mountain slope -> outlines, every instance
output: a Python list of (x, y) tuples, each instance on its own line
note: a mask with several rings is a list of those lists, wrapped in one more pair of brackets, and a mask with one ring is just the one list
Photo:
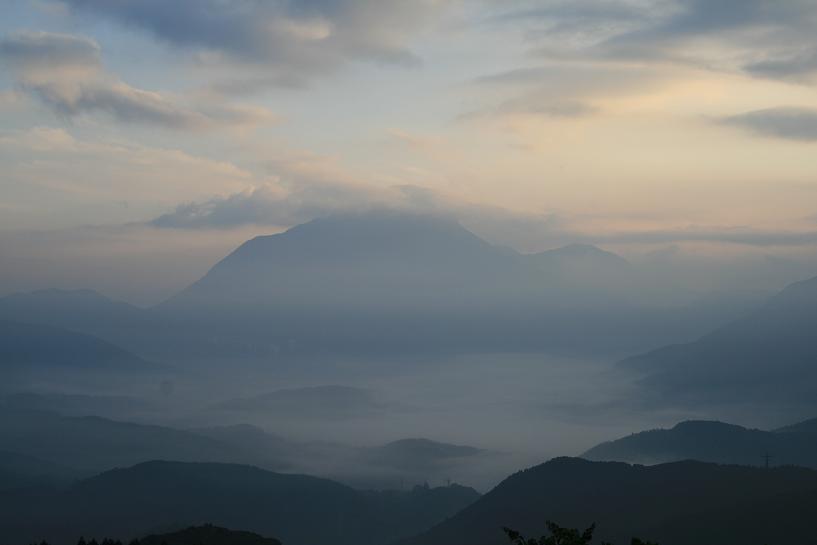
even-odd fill
[(774, 465), (796, 465), (817, 469), (817, 442), (813, 434), (793, 432), (781, 433), (751, 429), (719, 422), (690, 421), (681, 423), (670, 429), (650, 430), (598, 445), (585, 452), (582, 457), (590, 460), (653, 464), (692, 459), (707, 462), (762, 466), (766, 454), (771, 454)]
[(59, 327), (70, 328), (78, 323), (86, 323), (100, 326), (107, 323), (125, 321), (134, 324), (144, 319), (144, 311), (127, 303), (110, 299), (92, 290), (73, 290), (47, 289), (30, 292), (17, 293), (0, 298), (0, 317), (4, 319), (34, 323), (42, 323)]
[(790, 285), (758, 310), (703, 337), (692, 343), (666, 347), (624, 360), (620, 365), (645, 373), (644, 390), (657, 402), (727, 402), (738, 401), (755, 403), (768, 401), (777, 402), (815, 404), (811, 385), (817, 382), (817, 338), (814, 325), (817, 321), (817, 278)]
[[(546, 519), (564, 526), (585, 528), (596, 522), (598, 540), (624, 543), (636, 536), (666, 545), (688, 545), (692, 543), (717, 543), (721, 545), (755, 545), (811, 542), (813, 538), (812, 522), (817, 513), (817, 472), (803, 469), (783, 468), (769, 470), (689, 462), (680, 462), (647, 467), (608, 462), (604, 463), (562, 458), (516, 473), (463, 511), (427, 532), (402, 543), (406, 545), (499, 545), (508, 542), (500, 527), (508, 526), (528, 535), (541, 535)], [(706, 536), (719, 536), (710, 542)]]
[(96, 337), (51, 326), (4, 321), (0, 321), (0, 366), (7, 368), (29, 368), (41, 366), (50, 367), (101, 368), (139, 369), (151, 367), (148, 362), (117, 346)]
[(257, 237), (245, 243), (210, 270), (203, 278), (162, 306), (169, 307), (192, 305), (220, 306), (225, 303), (252, 305), (273, 302), (278, 305), (316, 304), (319, 295), (321, 306), (383, 303), (373, 298), (384, 297), (393, 304), (414, 305), (433, 303), (431, 295), (440, 293), (455, 282), (462, 283), (461, 290), (448, 296), (460, 296), (479, 288), (485, 288), (492, 292), (490, 280), (496, 273), (530, 273), (516, 257), (483, 241), (453, 221), (431, 216), (379, 212), (318, 219), (295, 227), (281, 234)]
[[(383, 544), (419, 531), (448, 517), (475, 499), (479, 495), (461, 487), (415, 491), (408, 493), (372, 493), (360, 492), (329, 480), (306, 476), (274, 473), (249, 466), (225, 464), (165, 462), (156, 461), (107, 472), (79, 483), (67, 491), (26, 504), (23, 500), (6, 507), (16, 513), (9, 515), (0, 514), (0, 525), (8, 536), (17, 536), (17, 541), (46, 537), (59, 544), (74, 540), (80, 534), (120, 536), (126, 538), (145, 534), (152, 528), (179, 528), (207, 521), (219, 526), (242, 528), (265, 535), (274, 535), (289, 545), (324, 544)], [(442, 495), (447, 501), (434, 500), (430, 494)]]
[(780, 433), (792, 433), (790, 432), (800, 433), (817, 434), (817, 418), (810, 419), (780, 428), (773, 431)]

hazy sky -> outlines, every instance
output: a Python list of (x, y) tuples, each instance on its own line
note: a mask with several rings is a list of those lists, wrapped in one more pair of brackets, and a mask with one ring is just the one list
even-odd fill
[[(3, 0), (0, 21), (0, 247), (11, 275), (36, 277), (44, 259), (71, 241), (71, 257), (87, 252), (166, 258), (185, 248), (191, 260), (177, 266), (180, 283), (207, 260), (254, 233), (274, 231), (328, 212), (382, 205), (450, 211), (481, 227), (486, 236), (531, 251), (574, 240), (658, 248), (692, 244), (761, 253), (813, 252), (817, 242), (817, 3), (812, 0), (565, 0), (561, 1), (407, 0)], [(0, 278), (0, 293), (15, 284)]]

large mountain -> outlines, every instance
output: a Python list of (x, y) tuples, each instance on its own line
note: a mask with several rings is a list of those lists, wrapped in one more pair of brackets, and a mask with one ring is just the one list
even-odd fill
[(626, 294), (614, 286), (630, 269), (623, 259), (593, 247), (577, 245), (535, 255), (525, 255), (487, 243), (452, 220), (435, 216), (379, 211), (317, 219), (282, 233), (252, 238), (218, 263), (202, 278), (153, 310), (173, 323), (171, 330), (188, 336), (188, 346), (197, 347), (202, 355), (253, 356), (266, 359), (282, 353), (363, 351), (396, 354), (408, 352), (510, 350), (626, 351), (685, 334), (685, 326), (667, 310), (646, 309), (630, 303)]
[[(470, 306), (473, 296), (489, 302), (492, 296), (524, 293), (536, 283), (536, 276), (517, 255), (487, 243), (451, 220), (437, 217), (381, 212), (318, 219), (295, 227), (281, 234), (257, 237), (245, 243), (215, 266), (200, 280), (164, 304), (165, 308), (222, 308), (228, 305), (239, 305), (249, 308), (271, 304), (288, 309), (303, 306), (353, 308), (364, 305), (373, 307), (399, 305), (407, 310), (413, 308), (429, 310), (439, 306), (441, 295), (448, 301)], [(518, 282), (510, 285), (505, 282), (513, 278)]]
[(167, 462), (155, 461), (110, 471), (78, 483), (68, 490), (36, 496), (16, 495), (0, 496), (0, 526), (8, 542), (22, 542), (47, 538), (50, 542), (60, 544), (74, 541), (78, 535), (114, 536), (120, 539), (129, 539), (149, 532), (179, 529), (206, 521), (219, 526), (244, 529), (264, 535), (275, 535), (288, 545), (368, 545), (383, 544), (421, 531), (447, 518), (478, 498), (476, 491), (456, 486), (433, 489), (417, 488), (409, 492), (361, 492), (329, 480), (300, 475), (274, 473), (244, 465)]
[(817, 277), (789, 286), (759, 309), (689, 344), (673, 345), (627, 359), (621, 365), (645, 373), (644, 391), (651, 393), (656, 402), (709, 403), (727, 402), (762, 403), (766, 401), (816, 405), (813, 387), (817, 378)]
[(619, 461), (633, 463), (654, 464), (691, 459), (709, 462), (761, 466), (765, 464), (764, 456), (769, 455), (773, 465), (797, 465), (817, 469), (817, 434), (793, 426), (780, 431), (763, 431), (720, 422), (700, 421), (688, 421), (677, 424), (674, 428), (645, 431), (595, 446), (583, 454), (583, 458), (600, 461)]
[(508, 542), (501, 529), (505, 525), (528, 535), (545, 534), (545, 521), (550, 520), (563, 526), (585, 528), (596, 522), (598, 540), (625, 544), (634, 536), (667, 545), (711, 544), (726, 545), (783, 545), (789, 543), (810, 543), (814, 541), (813, 522), (817, 516), (817, 472), (798, 468), (763, 469), (689, 462), (679, 462), (654, 466), (635, 466), (619, 463), (562, 458), (516, 473), (464, 510), (425, 533), (405, 541), (404, 545), (500, 545)]

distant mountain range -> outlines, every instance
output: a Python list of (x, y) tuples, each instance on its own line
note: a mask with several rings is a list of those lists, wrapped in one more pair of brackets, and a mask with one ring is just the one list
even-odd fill
[(797, 468), (766, 469), (709, 464), (689, 461), (651, 466), (636, 466), (611, 462), (592, 462), (579, 459), (561, 458), (514, 474), (461, 512), (419, 536), (400, 542), (404, 545), (500, 545), (508, 542), (501, 527), (508, 526), (528, 535), (545, 534), (545, 521), (550, 520), (567, 527), (585, 528), (596, 522), (599, 542), (628, 543), (633, 536), (667, 545), (713, 544), (724, 545), (783, 545), (789, 543), (810, 543), (814, 541), (813, 521), (817, 519), (817, 471)]
[(628, 353), (702, 333), (722, 319), (711, 305), (705, 309), (661, 308), (647, 304), (643, 286), (632, 266), (619, 256), (592, 246), (575, 244), (529, 256), (487, 243), (453, 220), (435, 216), (381, 211), (321, 218), (295, 227), (283, 233), (252, 238), (223, 259), (199, 280), (155, 308), (140, 309), (86, 290), (46, 290), (0, 298), (0, 319), (48, 325), (94, 335), (150, 360), (200, 362), (204, 359), (271, 360), (284, 354), (384, 354), (540, 350), (579, 353)]
[(361, 492), (329, 480), (301, 475), (273, 473), (250, 466), (223, 464), (167, 462), (156, 461), (110, 471), (80, 482), (65, 490), (0, 496), (0, 524), (6, 541), (20, 543), (44, 538), (57, 545), (74, 543), (77, 535), (115, 536), (126, 540), (153, 531), (181, 528), (206, 521), (219, 526), (244, 529), (264, 535), (274, 535), (289, 545), (335, 544), (340, 545), (380, 545), (416, 533), (451, 516), (480, 497), (475, 491), (461, 486), (430, 488), (418, 487), (408, 492)]
[(817, 382), (817, 277), (790, 285), (759, 309), (690, 343), (666, 347), (624, 360), (621, 366), (644, 374), (642, 390), (656, 403), (666, 404), (727, 403), (737, 401), (750, 402), (756, 406), (763, 403), (815, 405), (813, 385)]
[(720, 422), (702, 421), (691, 421), (683, 422), (670, 429), (662, 429), (640, 432), (621, 439), (603, 443), (582, 454), (583, 458), (599, 461), (618, 461), (631, 463), (654, 464), (693, 459), (708, 462), (757, 466), (765, 465), (765, 456), (769, 454), (772, 465), (795, 465), (817, 469), (817, 430), (813, 420), (805, 423), (792, 425), (775, 431), (763, 431)]
[(151, 364), (139, 357), (109, 342), (85, 333), (80, 333), (48, 325), (4, 321), (0, 321), (0, 368), (6, 373), (27, 371), (43, 367), (49, 368), (102, 369), (136, 370), (151, 368)]
[[(44, 476), (43, 482), (64, 482), (66, 476), (88, 475), (116, 467), (129, 466), (149, 459), (165, 459), (194, 462), (223, 462), (253, 464), (267, 469), (317, 473), (360, 486), (398, 487), (402, 480), (410, 484), (432, 479), (439, 483), (450, 469), (474, 461), (483, 451), (474, 447), (448, 444), (422, 438), (399, 440), (382, 446), (358, 447), (326, 441), (299, 441), (273, 434), (255, 426), (243, 424), (180, 429), (165, 426), (138, 424), (91, 416), (64, 416), (18, 404), (19, 395), (0, 399), (0, 445), (14, 452), (0, 453), (0, 474), (15, 475), (15, 481), (23, 485), (30, 481), (29, 476)], [(32, 461), (30, 467), (39, 468), (33, 461), (54, 466), (49, 470), (30, 470), (20, 463), (10, 463), (16, 459)]]
[(634, 350), (665, 339), (684, 338), (691, 331), (701, 332), (712, 312), (691, 316), (682, 311), (646, 307), (639, 296), (639, 284), (629, 264), (621, 257), (588, 245), (574, 245), (529, 256), (489, 244), (450, 219), (433, 216), (381, 211), (317, 219), (276, 235), (255, 237), (216, 264), (205, 276), (152, 310), (193, 335), (194, 344), (211, 354), (238, 354), (266, 359), (281, 354), (312, 352), (393, 354), (442, 351), (563, 350), (585, 353)]
[[(150, 459), (172, 459), (184, 461), (209, 461), (256, 462), (264, 458), (246, 458), (241, 450), (227, 443), (191, 432), (161, 426), (127, 423), (93, 416), (79, 417), (64, 417), (53, 413), (21, 409), (0, 405), (0, 443), (22, 455), (62, 464), (88, 474), (120, 466), (127, 466)], [(275, 461), (271, 454), (265, 461), (268, 467), (274, 467)]]

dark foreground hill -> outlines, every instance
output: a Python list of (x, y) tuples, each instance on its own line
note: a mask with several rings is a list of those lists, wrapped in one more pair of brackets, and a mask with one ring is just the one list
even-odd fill
[(72, 543), (78, 535), (114, 536), (126, 540), (151, 532), (180, 528), (205, 522), (275, 536), (288, 545), (377, 545), (415, 534), (447, 518), (475, 500), (479, 495), (471, 489), (456, 486), (433, 489), (420, 487), (408, 492), (361, 492), (329, 480), (301, 475), (273, 473), (251, 466), (205, 463), (148, 462), (125, 469), (117, 469), (80, 482), (66, 490), (52, 493), (19, 493), (0, 496), (0, 526), (8, 543), (22, 543), (45, 539), (54, 544)]
[(686, 421), (670, 429), (660, 429), (641, 432), (616, 440), (603, 443), (592, 448), (583, 454), (583, 458), (599, 461), (618, 461), (632, 463), (654, 464), (691, 459), (708, 462), (757, 466), (764, 465), (764, 456), (769, 453), (775, 465), (797, 465), (817, 469), (817, 433), (802, 430), (806, 425), (794, 425), (775, 432), (752, 429), (720, 422), (700, 421)]
[(280, 541), (274, 538), (265, 537), (251, 532), (232, 530), (208, 524), (200, 525), (173, 532), (161, 534), (153, 534), (139, 539), (139, 545), (281, 545)]
[(597, 522), (597, 540), (623, 544), (636, 536), (666, 545), (772, 545), (815, 543), (813, 521), (817, 519), (817, 472), (798, 468), (764, 469), (690, 462), (680, 462), (647, 467), (610, 462), (592, 462), (579, 459), (561, 458), (514, 474), (476, 502), (424, 534), (401, 542), (405, 545), (498, 545), (508, 542), (500, 527), (507, 526), (528, 535), (542, 535), (546, 520), (553, 520), (564, 526), (585, 528)]

